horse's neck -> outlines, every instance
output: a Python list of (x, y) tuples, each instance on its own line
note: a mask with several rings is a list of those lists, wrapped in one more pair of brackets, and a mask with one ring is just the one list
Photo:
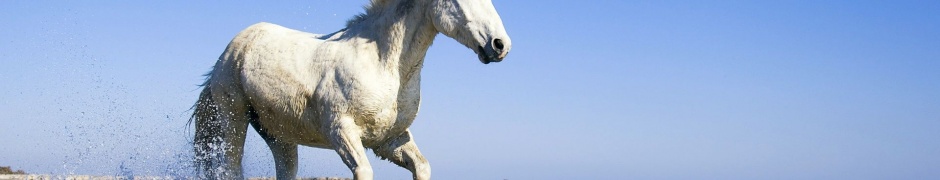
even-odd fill
[[(355, 28), (359, 35), (376, 41), (379, 57), (379, 63), (383, 66), (390, 70), (398, 72), (404, 83), (416, 73), (420, 73), (425, 55), (433, 40), (438, 33), (430, 22), (425, 17), (425, 12), (421, 11), (415, 11), (403, 13), (396, 9), (388, 9), (379, 16), (372, 15), (355, 26), (349, 28)], [(418, 3), (411, 7), (413, 9), (426, 9), (423, 4)]]

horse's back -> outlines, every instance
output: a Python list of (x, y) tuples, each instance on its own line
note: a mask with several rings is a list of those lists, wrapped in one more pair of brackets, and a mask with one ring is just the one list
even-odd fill
[[(298, 50), (306, 50), (324, 42), (317, 38), (322, 35), (304, 32), (288, 28), (278, 25), (264, 22), (260, 22), (250, 26), (240, 32), (232, 39), (223, 55), (222, 59), (233, 59), (230, 57), (225, 57), (224, 54), (241, 55), (253, 54), (257, 56), (268, 56), (281, 54), (286, 55), (294, 53)], [(247, 60), (256, 59), (265, 57), (244, 57), (240, 59)]]
[(304, 88), (295, 83), (289, 87), (285, 87), (285, 82), (296, 81), (306, 81), (301, 78), (317, 77), (310, 74), (310, 70), (318, 69), (308, 69), (304, 71), (298, 71), (296, 67), (306, 65), (311, 61), (315, 61), (314, 54), (310, 48), (319, 46), (323, 40), (316, 39), (315, 34), (298, 31), (274, 24), (262, 22), (250, 26), (240, 32), (233, 38), (221, 56), (212, 73), (217, 81), (240, 82), (244, 89), (249, 90), (255, 87), (264, 87), (264, 85), (275, 85), (268, 88), (284, 88), (293, 89)]

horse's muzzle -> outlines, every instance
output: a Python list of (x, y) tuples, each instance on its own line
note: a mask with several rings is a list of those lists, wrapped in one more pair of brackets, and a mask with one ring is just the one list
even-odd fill
[(503, 52), (485, 48), (482, 46), (478, 46), (477, 49), (477, 53), (478, 57), (482, 63), (487, 64), (491, 62), (501, 62), (504, 57), (505, 57), (505, 53)]

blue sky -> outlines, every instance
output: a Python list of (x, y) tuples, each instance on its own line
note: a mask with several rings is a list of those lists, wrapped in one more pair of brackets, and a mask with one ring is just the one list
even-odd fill
[[(435, 179), (936, 179), (940, 173), (940, 73), (940, 1), (782, 1), (519, 1), (495, 0), (495, 4), (515, 45), (505, 62), (483, 65), (470, 50), (441, 35), (428, 52), (422, 79), (423, 107), (412, 129), (419, 146), (432, 165)], [(269, 2), (108, 2), (0, 1), (0, 76), (1, 164), (34, 173), (170, 175), (188, 160), (188, 109), (199, 95), (197, 86), (230, 39), (240, 30), (261, 20), (311, 32), (328, 33), (340, 29), (348, 18), (360, 12), (365, 1), (314, 0)], [(300, 176), (351, 176), (334, 152), (325, 149), (301, 148)], [(246, 158), (247, 176), (273, 176), (270, 153), (254, 132), (250, 132)], [(407, 171), (373, 157), (376, 174), (383, 179), (410, 179)]]

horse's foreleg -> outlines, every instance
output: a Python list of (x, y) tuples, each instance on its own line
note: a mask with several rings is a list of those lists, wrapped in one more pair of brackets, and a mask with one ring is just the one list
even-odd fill
[(298, 145), (296, 144), (283, 141), (280, 141), (275, 138), (270, 136), (262, 130), (260, 126), (256, 124), (252, 124), (264, 140), (272, 152), (275, 161), (276, 171), (276, 175), (277, 179), (295, 179), (296, 177), (298, 160), (297, 149)]
[(365, 153), (365, 150), (360, 137), (361, 130), (355, 123), (353, 118), (346, 116), (339, 115), (339, 117), (334, 118), (331, 124), (329, 132), (331, 144), (336, 152), (338, 153), (344, 162), (353, 173), (356, 180), (373, 180), (373, 171)]
[(407, 130), (397, 137), (392, 139), (374, 150), (377, 155), (411, 171), (415, 180), (426, 180), (430, 179), (430, 167), (428, 162), (420, 152), (413, 139), (410, 131)]

